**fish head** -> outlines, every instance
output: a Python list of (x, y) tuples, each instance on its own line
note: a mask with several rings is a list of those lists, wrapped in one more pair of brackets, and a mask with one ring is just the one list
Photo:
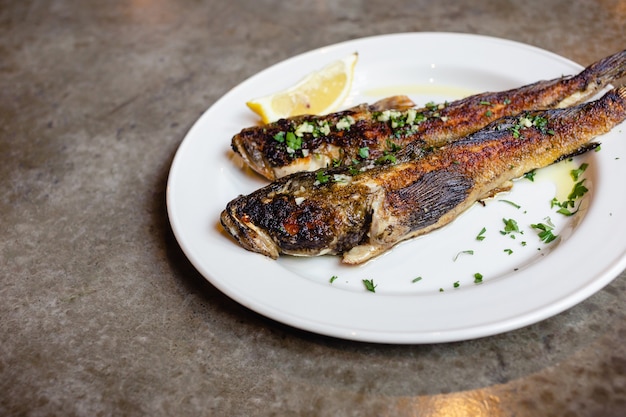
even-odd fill
[(278, 258), (280, 251), (278, 246), (267, 232), (255, 225), (247, 215), (239, 215), (237, 208), (237, 198), (227, 205), (226, 209), (221, 214), (220, 219), (222, 225), (231, 236), (244, 248), (250, 251), (259, 253), (274, 259)]
[(261, 145), (258, 141), (250, 140), (242, 133), (234, 136), (231, 145), (234, 152), (240, 155), (246, 165), (253, 169), (257, 173), (270, 180), (276, 179), (274, 171), (270, 163), (265, 155), (265, 151), (261, 147)]

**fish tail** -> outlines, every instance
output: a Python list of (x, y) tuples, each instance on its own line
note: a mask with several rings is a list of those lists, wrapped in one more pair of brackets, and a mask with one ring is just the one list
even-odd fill
[(603, 86), (611, 82), (619, 79), (626, 75), (626, 50), (622, 51), (602, 59), (594, 63), (589, 66), (575, 77), (594, 83), (598, 86)]

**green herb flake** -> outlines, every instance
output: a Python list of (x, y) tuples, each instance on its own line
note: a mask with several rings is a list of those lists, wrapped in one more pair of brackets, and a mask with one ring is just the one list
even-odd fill
[(330, 278), (329, 282), (332, 284), (336, 279), (338, 279), (338, 276), (334, 275)]
[(484, 226), (476, 237), (476, 240), (481, 241), (483, 241), (485, 238), (484, 234), (486, 233), (486, 229)]
[(282, 132), (279, 132), (273, 136), (273, 139), (280, 143), (284, 143), (285, 139), (285, 132), (281, 131)]
[(474, 251), (472, 250), (465, 250), (456, 254), (454, 258), (453, 257), (453, 261), (456, 261), (461, 254), (465, 254), (472, 255), (474, 254)]
[(534, 182), (535, 174), (536, 176), (536, 172), (535, 169), (524, 174), (524, 178), (529, 180), (532, 182)]
[(410, 282), (414, 283), (418, 282), (422, 280), (422, 278), (423, 277), (419, 276), (415, 278)]
[(575, 182), (579, 180), (580, 177), (585, 171), (588, 167), (588, 164), (586, 163), (582, 163), (579, 168), (570, 171), (570, 174), (572, 178)]
[(460, 282), (459, 281), (455, 281), (457, 282), (454, 282), (453, 286), (454, 288), (458, 288), (460, 286)]
[(502, 220), (504, 224), (504, 230), (503, 230), (499, 232), (504, 235), (509, 234), (516, 233), (520, 233), (520, 231), (517, 222), (513, 219), (507, 219), (503, 218)]
[(513, 251), (512, 249), (507, 249), (509, 248), (502, 250), (509, 255), (510, 255), (514, 252)]
[(554, 225), (549, 217), (547, 217), (544, 223), (531, 224), (531, 227), (536, 230), (538, 230), (538, 235), (540, 240), (547, 244), (553, 241), (558, 238), (558, 235), (555, 235), (553, 232), (555, 226)]
[(516, 208), (516, 209), (520, 209), (521, 207), (521, 206), (509, 200), (507, 200), (503, 199), (498, 201), (505, 203), (506, 203)]
[(287, 132), (286, 136), (285, 136), (287, 148), (292, 150), (295, 151), (301, 149), (302, 142), (302, 138), (297, 136), (292, 132)]
[(316, 174), (316, 179), (319, 184), (324, 184), (328, 182), (330, 178), (328, 174), (327, 176), (323, 170), (319, 170)]
[(369, 157), (369, 148), (367, 147), (362, 147), (360, 148), (358, 153), (361, 158), (366, 159)]
[(482, 283), (483, 281), (483, 275), (479, 273), (475, 273), (474, 276), (474, 283), (477, 284)]
[(376, 285), (375, 285), (373, 280), (363, 279), (362, 281), (367, 291), (374, 292), (375, 294), (375, 288), (378, 286)]

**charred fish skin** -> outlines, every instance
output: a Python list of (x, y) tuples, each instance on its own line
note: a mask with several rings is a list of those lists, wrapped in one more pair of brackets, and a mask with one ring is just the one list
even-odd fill
[[(570, 108), (528, 112), (521, 115), (503, 118), (464, 138), (439, 148), (426, 151), (421, 157), (391, 165), (355, 170), (350, 167), (333, 168), (292, 174), (246, 196), (240, 196), (229, 203), (221, 216), (222, 224), (244, 248), (275, 258), (282, 254), (309, 256), (341, 253), (345, 264), (360, 264), (388, 250), (400, 242), (429, 232), (449, 223), (476, 202), (508, 182), (529, 171), (549, 165), (564, 155), (574, 153), (594, 138), (605, 133), (626, 119), (626, 86), (609, 92), (600, 99)], [(257, 245), (260, 235), (263, 245)]]
[(349, 109), (324, 116), (306, 115), (280, 120), (265, 125), (246, 128), (232, 138), (231, 145), (234, 152), (240, 155), (246, 164), (255, 171), (268, 179), (273, 180), (294, 172), (303, 171), (312, 171), (329, 165), (334, 161), (351, 160), (359, 158), (359, 150), (370, 146), (374, 149), (380, 137), (392, 133), (382, 124), (373, 122), (375, 114), (391, 110), (402, 111), (415, 107), (415, 103), (407, 96), (399, 95), (380, 100), (370, 105), (362, 104)]
[(376, 160), (418, 138), (435, 147), (465, 136), (506, 115), (514, 115), (530, 110), (568, 107), (588, 99), (601, 89), (626, 74), (626, 49), (594, 63), (576, 75), (541, 81), (507, 91), (481, 93), (448, 103), (438, 104), (429, 104), (422, 108), (415, 108), (407, 96), (396, 96), (382, 100), (370, 106), (361, 105), (345, 111), (323, 116), (301, 116), (282, 120), (262, 126), (244, 129), (232, 138), (232, 147), (253, 170), (271, 180), (299, 171), (312, 171), (332, 165), (348, 165), (365, 160)]

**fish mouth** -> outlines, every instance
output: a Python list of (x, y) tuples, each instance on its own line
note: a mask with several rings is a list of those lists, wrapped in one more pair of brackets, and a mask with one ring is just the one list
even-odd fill
[(235, 153), (239, 154), (247, 166), (251, 168), (259, 174), (270, 180), (275, 180), (275, 175), (273, 170), (264, 156), (263, 152), (253, 143), (248, 144), (238, 135), (232, 139), (232, 148)]
[(279, 255), (279, 249), (276, 244), (266, 232), (258, 228), (251, 222), (246, 221), (236, 214), (236, 200), (227, 205), (226, 209), (221, 213), (220, 220), (222, 225), (231, 236), (244, 248), (250, 251), (260, 253), (273, 259), (277, 259)]

